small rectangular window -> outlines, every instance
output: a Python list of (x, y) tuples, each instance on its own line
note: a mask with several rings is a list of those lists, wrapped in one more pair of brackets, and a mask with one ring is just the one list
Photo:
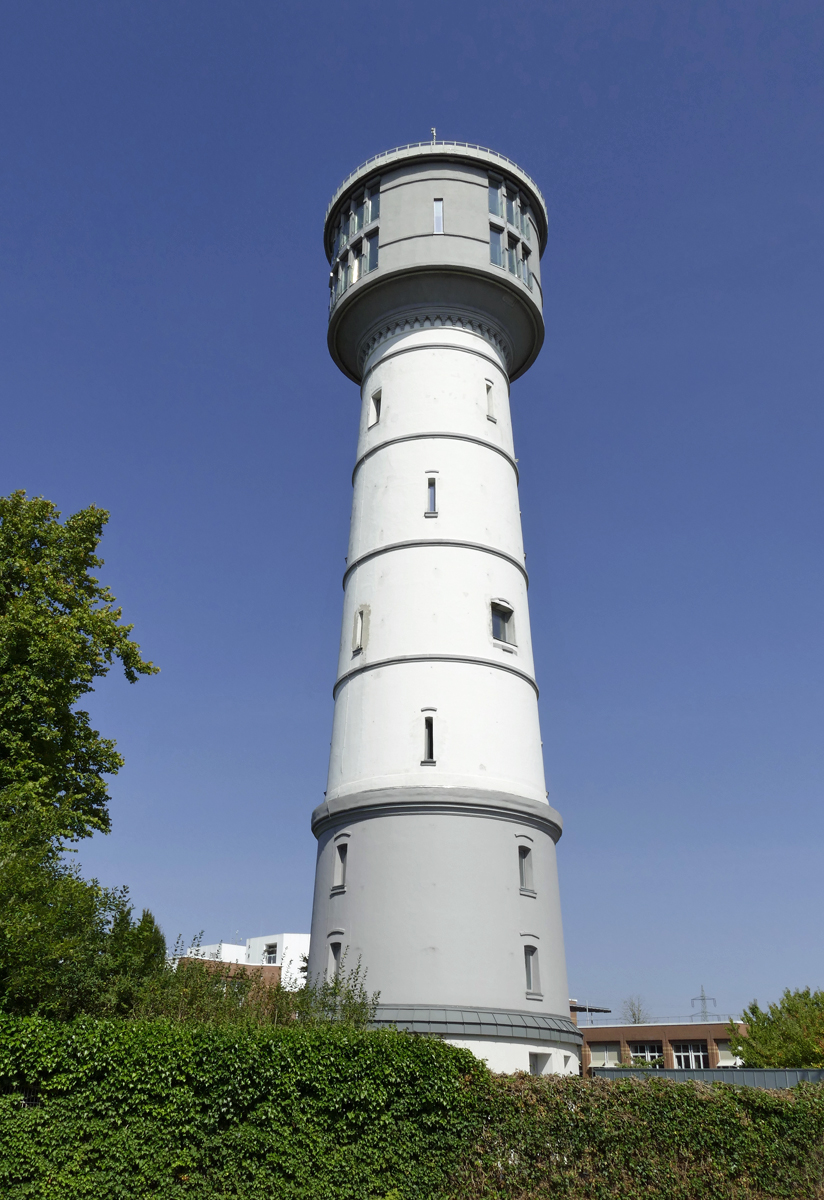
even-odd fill
[(488, 202), (489, 212), (496, 216), (501, 216), (501, 202), (500, 185), (496, 182), (490, 180), (488, 190)]
[(533, 887), (532, 853), (531, 848), (522, 845), (518, 847), (520, 889), (532, 891)]
[(368, 429), (380, 422), (381, 412), (381, 402), (382, 392), (379, 390), (372, 394), (370, 401), (368, 424)]
[(434, 233), (439, 234), (444, 232), (443, 219), (443, 199), (434, 199)]
[(516, 218), (515, 197), (513, 193), (507, 191), (506, 200), (506, 214), (507, 222), (514, 226), (517, 224)]
[(369, 201), (369, 223), (373, 222), (379, 218), (380, 212), (380, 194), (379, 190), (375, 190), (370, 194)]
[(340, 231), (340, 238), (339, 243), (341, 249), (347, 246), (349, 241), (349, 232), (350, 220), (349, 213), (344, 213), (341, 218)]
[(278, 946), (276, 942), (271, 944), (266, 944), (265, 947), (263, 959), (265, 965), (277, 965), (277, 956)]
[(372, 271), (378, 267), (378, 255), (379, 251), (378, 238), (378, 233), (376, 232), (367, 236), (366, 240), (367, 246), (367, 271)]
[(540, 993), (540, 980), (537, 948), (533, 946), (524, 946), (524, 956), (526, 987), (527, 992), (535, 994)]
[(664, 1063), (663, 1058), (663, 1044), (660, 1042), (630, 1043), (629, 1048), (633, 1064), (637, 1062), (649, 1063), (658, 1068), (663, 1068)]
[(492, 227), (490, 229), (490, 255), (491, 261), (494, 265), (503, 266), (503, 232)]
[(493, 385), (491, 381), (485, 380), (487, 407), (487, 418), (495, 423), (497, 419), (494, 412), (494, 400)]
[(513, 611), (500, 603), (492, 603), (491, 607), (492, 629), (492, 635), (495, 640), (514, 645), (514, 630)]
[(341, 842), (336, 845), (336, 851), (334, 869), (334, 882), (333, 886), (337, 888), (344, 888), (346, 881), (346, 871), (348, 847), (346, 842)]
[(364, 611), (362, 608), (357, 611), (355, 615), (353, 635), (353, 653), (356, 654), (362, 651), (363, 647), (364, 627)]
[(531, 1053), (529, 1055), (529, 1073), (532, 1075), (542, 1075), (546, 1073), (551, 1057), (548, 1053)]
[(709, 1055), (706, 1041), (694, 1042), (672, 1043), (675, 1067), (679, 1069), (704, 1069), (709, 1067)]
[(509, 271), (514, 275), (518, 275), (517, 250), (517, 241), (509, 238), (507, 249), (507, 263)]
[(435, 763), (434, 748), (434, 718), (428, 715), (424, 720), (424, 763)]
[(620, 1043), (590, 1043), (591, 1065), (595, 1067), (617, 1068), (621, 1066), (621, 1048)]
[(436, 480), (433, 476), (427, 479), (427, 513), (434, 514), (437, 512), (437, 503)]
[(520, 226), (522, 235), (526, 240), (527, 242), (531, 242), (531, 234), (529, 216), (529, 208), (522, 204), (521, 209), (521, 217)]
[(329, 953), (327, 973), (330, 978), (336, 978), (340, 969), (342, 946), (341, 942), (333, 942), (329, 944)]
[(356, 233), (363, 228), (365, 216), (365, 201), (364, 197), (360, 197), (355, 203), (354, 216), (354, 229)]
[(347, 288), (349, 284), (349, 265), (348, 258), (344, 258), (341, 262), (340, 267), (340, 291), (344, 292)]
[(522, 267), (522, 277), (525, 284), (531, 289), (532, 287), (532, 277), (530, 268), (529, 253), (522, 247), (523, 250), (521, 263)]

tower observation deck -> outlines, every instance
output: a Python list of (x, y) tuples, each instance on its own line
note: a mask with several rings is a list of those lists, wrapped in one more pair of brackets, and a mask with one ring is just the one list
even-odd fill
[(540, 259), (547, 242), (547, 213), (539, 188), (521, 168), (493, 151), (459, 142), (426, 142), (379, 154), (352, 173), (337, 190), (326, 214), (324, 237), (330, 269), (329, 351), (341, 370), (361, 388), (361, 408), (330, 760), (326, 799), (311, 816), (318, 847), (309, 972), (313, 978), (361, 958), (370, 989), (381, 992), (377, 1022), (437, 1035), (470, 1048), (498, 1071), (578, 1072), (581, 1036), (570, 1019), (555, 853), (562, 820), (546, 799), (508, 386), (535, 361), (544, 336)]

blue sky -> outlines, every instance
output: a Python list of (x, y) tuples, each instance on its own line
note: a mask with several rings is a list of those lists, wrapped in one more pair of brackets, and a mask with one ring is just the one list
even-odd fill
[(725, 1012), (776, 998), (785, 986), (824, 986), (822, 523), (822, 174), (824, 9), (814, 0), (638, 3), (278, 3), (272, 0), (30, 3), (6, 6), (0, 56), (0, 488), (47, 495), (66, 513), (93, 502), (111, 510), (104, 574), (161, 674), (132, 687), (112, 675), (90, 705), (99, 728), (116, 739), (128, 762), (113, 784), (114, 833), (81, 846), (83, 868), (153, 909), (170, 938), (204, 929), (206, 941), (309, 927), (314, 856), (309, 816), (325, 785), (358, 408), (358, 390), (338, 373), (325, 351), (327, 272), (320, 233), (327, 200), (349, 170), (378, 150), (437, 134), (486, 144), (514, 158), (540, 183), (550, 207), (545, 350), (512, 395), (549, 795), (566, 820), (560, 859), (571, 995), (611, 1006), (638, 992), (658, 1015), (685, 1013), (702, 983)]

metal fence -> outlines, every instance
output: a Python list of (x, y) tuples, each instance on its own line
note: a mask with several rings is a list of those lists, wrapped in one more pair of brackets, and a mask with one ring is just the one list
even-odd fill
[(790, 1089), (802, 1082), (811, 1083), (824, 1083), (824, 1069), (767, 1069), (745, 1068), (685, 1069), (607, 1068), (593, 1066), (589, 1071), (592, 1076), (614, 1080), (632, 1078), (646, 1079), (655, 1078), (666, 1078), (677, 1082), (698, 1081), (708, 1083), (724, 1083), (736, 1086), (754, 1087), (766, 1089)]

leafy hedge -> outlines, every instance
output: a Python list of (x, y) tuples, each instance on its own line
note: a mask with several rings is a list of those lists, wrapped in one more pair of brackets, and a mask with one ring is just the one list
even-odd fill
[(193, 1023), (105, 1021), (83, 1018), (69, 1024), (0, 1015), (0, 1194), (13, 1200), (26, 1197), (164, 1200), (177, 1197), (306, 1200), (531, 1200), (551, 1196), (682, 1200), (821, 1196), (824, 1087), (802, 1086), (790, 1094), (655, 1080), (621, 1081), (493, 1076), (468, 1053), (433, 1040), (387, 1031), (366, 1033), (344, 1028), (291, 1029), (211, 1027)]

